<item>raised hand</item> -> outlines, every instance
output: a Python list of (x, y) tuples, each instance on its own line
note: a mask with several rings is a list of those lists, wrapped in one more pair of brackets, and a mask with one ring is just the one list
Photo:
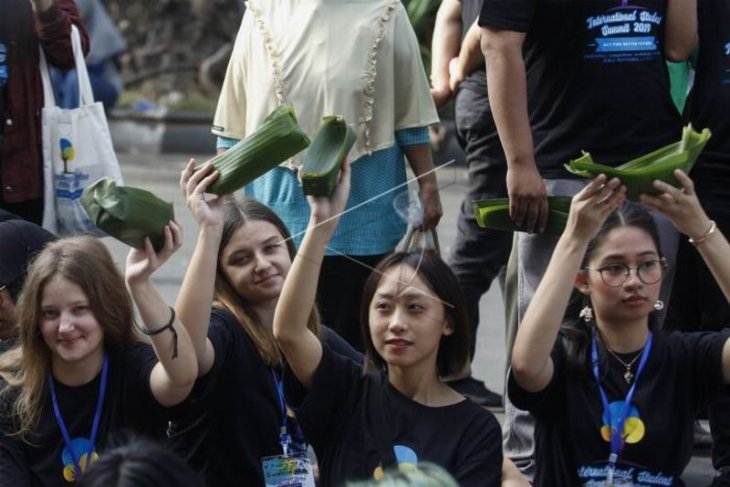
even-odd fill
[(339, 179), (334, 191), (330, 196), (320, 196), (316, 197), (312, 196), (307, 196), (311, 211), (311, 223), (315, 223), (318, 227), (333, 233), (340, 216), (344, 210), (349, 196), (350, 186), (350, 174), (351, 172), (349, 160), (345, 160), (342, 165), (340, 170)]
[(165, 242), (163, 248), (156, 254), (149, 237), (145, 237), (145, 250), (140, 250), (132, 247), (127, 257), (125, 272), (125, 278), (128, 284), (132, 285), (148, 281), (150, 277), (162, 264), (168, 260), (171, 255), (181, 247), (183, 241), (181, 226), (175, 221), (170, 221), (165, 227), (164, 231), (165, 237)]
[(596, 235), (609, 214), (625, 200), (626, 188), (617, 177), (607, 181), (605, 174), (600, 174), (595, 178), (572, 199), (568, 220), (565, 232), (571, 232), (575, 237), (588, 242)]
[(701, 205), (695, 192), (692, 180), (682, 171), (678, 169), (673, 173), (683, 188), (676, 188), (666, 182), (655, 180), (652, 185), (663, 194), (656, 196), (652, 196), (644, 194), (640, 196), (640, 202), (658, 211), (668, 217), (679, 231), (696, 240), (707, 232), (711, 225), (710, 220)]
[(181, 174), (179, 185), (186, 200), (186, 204), (199, 227), (208, 226), (215, 226), (222, 227), (223, 221), (222, 206), (225, 200), (229, 196), (219, 196), (210, 195), (209, 200), (206, 200), (205, 192), (210, 184), (219, 176), (218, 171), (213, 170), (212, 166), (208, 163), (196, 171), (196, 163), (195, 159), (191, 159)]

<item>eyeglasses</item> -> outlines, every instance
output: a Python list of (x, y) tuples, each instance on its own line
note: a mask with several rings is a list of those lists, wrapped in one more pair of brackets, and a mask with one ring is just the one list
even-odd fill
[(2, 305), (4, 304), (4, 300), (2, 292), (6, 290), (7, 289), (7, 285), (4, 285), (0, 286), (0, 305)]
[(662, 280), (667, 264), (662, 260), (649, 260), (642, 263), (635, 267), (631, 267), (621, 263), (609, 264), (596, 269), (590, 268), (585, 268), (585, 270), (590, 270), (599, 272), (605, 285), (611, 287), (617, 287), (621, 286), (627, 282), (631, 274), (631, 270), (635, 270), (638, 277), (641, 282), (648, 285), (654, 284)]

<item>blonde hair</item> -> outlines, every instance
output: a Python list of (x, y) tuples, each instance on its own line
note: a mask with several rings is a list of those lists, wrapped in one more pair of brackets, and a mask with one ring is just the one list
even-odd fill
[(47, 392), (45, 379), (51, 370), (51, 353), (40, 332), (41, 304), (44, 288), (53, 277), (61, 276), (77, 284), (88, 298), (90, 308), (103, 330), (105, 347), (137, 340), (133, 330), (133, 306), (122, 276), (116, 267), (106, 246), (98, 239), (88, 236), (77, 236), (58, 240), (49, 244), (37, 257), (30, 266), (17, 306), (18, 343), (0, 356), (0, 376), (7, 383), (0, 392), (0, 396), (12, 395), (11, 415), (16, 424), (15, 434), (27, 441), (27, 435), (36, 427)]
[[(253, 342), (262, 359), (269, 366), (279, 365), (283, 359), (272, 332), (268, 327), (262, 326), (258, 317), (250, 305), (244, 298), (240, 296), (224, 274), (220, 261), (223, 250), (230, 242), (234, 234), (249, 221), (263, 221), (272, 224), (279, 232), (284, 240), (291, 260), (295, 258), (296, 250), (287, 227), (273, 211), (265, 205), (251, 198), (245, 198), (240, 202), (230, 199), (224, 205), (224, 226), (219, 250), (215, 286), (215, 299), (214, 306), (225, 309), (232, 313), (240, 323)], [(315, 305), (308, 319), (307, 326), (314, 333), (319, 336), (320, 332), (320, 319)]]

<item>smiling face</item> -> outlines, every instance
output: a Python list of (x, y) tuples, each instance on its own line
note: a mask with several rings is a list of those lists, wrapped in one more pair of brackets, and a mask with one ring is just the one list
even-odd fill
[(104, 332), (90, 306), (88, 297), (76, 283), (60, 275), (56, 275), (49, 280), (42, 290), (40, 308), (40, 329), (42, 337), (51, 352), (51, 361), (54, 372), (60, 368), (76, 367), (87, 364), (90, 370), (95, 370), (101, 362), (103, 351)]
[(248, 302), (255, 306), (271, 302), (275, 303), (278, 299), (285, 279), (291, 266), (291, 259), (282, 235), (274, 225), (266, 221), (260, 220), (248, 220), (244, 225), (237, 229), (220, 254), (219, 264), (223, 273), (229, 282), (239, 295)]
[(444, 305), (421, 277), (408, 265), (400, 264), (388, 269), (381, 278), (369, 306), (369, 328), (372, 342), (376, 351), (390, 367), (411, 367), (425, 364), (429, 370), (436, 370), (436, 361), (442, 337), (453, 334), (453, 328), (446, 316)]
[[(649, 275), (660, 263), (661, 257), (651, 236), (644, 230), (634, 226), (615, 227), (603, 237), (600, 243), (593, 251), (587, 266), (590, 270), (578, 276), (576, 284), (580, 292), (589, 295), (597, 321), (620, 326), (637, 322), (645, 324), (659, 296), (661, 285), (661, 280), (653, 284), (646, 284), (637, 276), (637, 267), (641, 267), (643, 275)], [(610, 274), (621, 274), (620, 265), (631, 267), (628, 279), (620, 286), (608, 286), (597, 269), (604, 269), (604, 275), (610, 283)]]

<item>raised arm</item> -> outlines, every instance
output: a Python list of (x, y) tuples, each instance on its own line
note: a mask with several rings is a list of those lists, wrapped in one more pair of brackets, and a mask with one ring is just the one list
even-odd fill
[(517, 225), (529, 232), (543, 232), (547, 221), (548, 210), (546, 186), (538, 171), (534, 155), (533, 139), (528, 116), (526, 74), (522, 51), (525, 34), (521, 32), (482, 27), (481, 46), (486, 62), (488, 93), (498, 133), (507, 159), (508, 169), (506, 182), (510, 201), (510, 215)]
[(190, 335), (198, 361), (199, 375), (204, 375), (212, 368), (215, 356), (213, 347), (207, 336), (211, 309), (214, 296), (217, 262), (223, 227), (222, 206), (223, 198), (213, 198), (209, 201), (205, 201), (204, 192), (208, 185), (218, 176), (218, 172), (213, 172), (209, 166), (195, 172), (195, 161), (191, 160), (181, 175), (180, 186), (186, 199), (187, 205), (194, 217), (199, 228), (196, 246), (184, 277), (176, 303), (176, 309), (182, 322)]
[(530, 392), (539, 392), (549, 384), (553, 376), (553, 363), (550, 355), (565, 313), (578, 271), (589, 242), (598, 231), (606, 218), (625, 198), (625, 187), (615, 178), (607, 183), (604, 175), (599, 175), (573, 198), (566, 227), (557, 244), (545, 273), (530, 303), (518, 330), (512, 356), (512, 373), (519, 386)]
[(182, 245), (182, 236), (180, 226), (175, 222), (170, 222), (165, 228), (165, 245), (156, 255), (148, 237), (145, 242), (145, 250), (131, 249), (127, 258), (125, 274), (126, 283), (139, 312), (146, 332), (150, 337), (154, 349), (159, 361), (153, 368), (150, 378), (150, 386), (155, 399), (164, 406), (171, 406), (179, 403), (186, 398), (192, 389), (198, 370), (196, 356), (188, 333), (175, 316), (173, 309), (169, 307), (150, 280), (151, 275)]
[(454, 94), (450, 87), (449, 62), (459, 55), (462, 31), (461, 8), (461, 0), (443, 0), (437, 12), (432, 39), (431, 54), (431, 79), (433, 87), (431, 91), (435, 105), (439, 107), (445, 104)]
[(350, 165), (346, 160), (342, 167), (338, 184), (332, 196), (328, 197), (309, 197), (311, 216), (305, 235), (287, 276), (276, 307), (273, 324), (273, 333), (292, 371), (302, 385), (309, 388), (322, 357), (322, 345), (317, 336), (308, 329), (307, 321), (315, 301), (316, 290), (325, 249), (336, 227), (340, 215), (344, 209), (349, 194), (350, 178)]
[[(678, 230), (689, 237), (694, 244), (728, 301), (730, 300), (730, 245), (724, 235), (709, 218), (702, 207), (696, 194), (692, 180), (682, 170), (676, 170), (674, 174), (677, 179), (682, 185), (681, 189), (676, 188), (664, 182), (656, 180), (653, 186), (664, 193), (657, 197), (646, 195), (641, 195), (641, 202), (657, 210), (669, 218)], [(730, 383), (730, 340), (725, 345), (723, 351), (723, 371), (726, 382)]]
[(698, 38), (697, 15), (697, 0), (668, 0), (666, 17), (664, 53), (666, 58), (672, 61), (683, 61), (689, 58), (697, 43)]

